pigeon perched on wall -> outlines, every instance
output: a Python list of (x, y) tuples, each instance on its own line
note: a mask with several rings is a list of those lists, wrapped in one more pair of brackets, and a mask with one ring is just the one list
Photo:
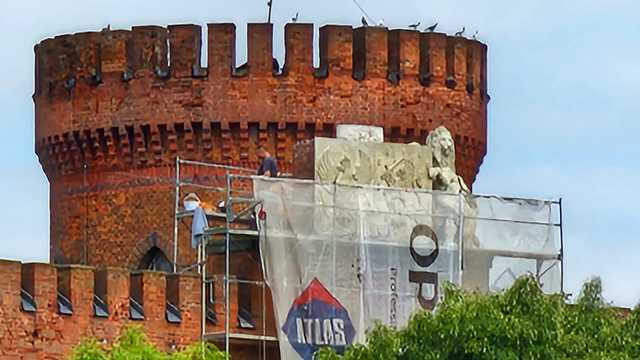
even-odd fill
[(463, 35), (465, 32), (466, 31), (466, 27), (462, 26), (464, 27), (461, 30), (461, 31), (455, 33), (455, 36), (459, 37), (463, 36)]
[(134, 73), (132, 69), (128, 67), (123, 71), (122, 76), (122, 80), (125, 82), (127, 82), (133, 79), (134, 77)]
[(362, 25), (365, 27), (369, 26), (368, 25), (368, 22), (366, 20), (364, 16), (362, 16), (361, 21)]
[(155, 74), (160, 78), (168, 78), (170, 74), (170, 72), (169, 68), (164, 68), (164, 69), (158, 66), (156, 66), (154, 70)]
[(90, 84), (95, 85), (102, 83), (102, 77), (100, 71), (97, 69), (93, 67), (89, 69), (89, 80)]
[(70, 75), (65, 79), (64, 84), (65, 89), (66, 89), (69, 91), (73, 89), (76, 85), (76, 78), (74, 75)]
[(417, 30), (418, 26), (419, 27), (421, 23), (419, 22), (412, 24), (409, 25), (409, 28), (413, 30)]
[(299, 13), (300, 12), (296, 12), (296, 15), (291, 19), (293, 23), (296, 23), (298, 21)]
[(431, 26), (428, 27), (424, 30), (430, 32), (434, 32), (438, 25), (437, 21), (436, 23)]
[(472, 37), (473, 40), (476, 40), (478, 36), (479, 32), (479, 31), (476, 30)]

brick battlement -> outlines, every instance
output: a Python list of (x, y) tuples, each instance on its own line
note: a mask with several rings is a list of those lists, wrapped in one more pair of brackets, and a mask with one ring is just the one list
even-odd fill
[[(24, 357), (30, 354), (46, 355), (50, 358), (62, 359), (85, 337), (92, 336), (106, 343), (112, 343), (125, 324), (141, 325), (152, 341), (162, 349), (169, 350), (189, 345), (200, 339), (200, 281), (196, 275), (170, 275), (152, 271), (130, 272), (124, 269), (108, 268), (99, 270), (83, 266), (58, 266), (36, 263), (24, 263), (0, 260), (0, 314), (3, 320), (0, 324), (0, 331), (3, 335), (0, 358)], [(135, 299), (144, 308), (144, 320), (131, 320), (130, 315), (130, 298)], [(36, 304), (36, 311), (27, 311), (22, 307), (21, 291), (31, 294)], [(108, 310), (107, 317), (97, 317), (94, 310), (94, 295), (104, 301)], [(223, 307), (219, 304), (215, 309), (218, 319), (218, 325), (208, 325), (208, 331), (221, 331), (224, 323)], [(180, 311), (181, 322), (169, 322), (166, 315), (168, 302)], [(71, 302), (72, 314), (61, 313), (58, 303), (60, 294)], [(231, 311), (233, 318), (237, 317), (237, 307), (234, 301)], [(232, 297), (237, 298), (237, 287), (231, 287)], [(217, 296), (221, 296), (221, 286), (216, 289)], [(231, 320), (232, 328), (236, 326), (236, 320)]]
[[(486, 151), (486, 46), (478, 41), (436, 33), (329, 25), (320, 28), (320, 67), (313, 67), (313, 24), (296, 24), (285, 26), (285, 61), (281, 68), (273, 68), (272, 24), (248, 24), (247, 64), (235, 67), (236, 28), (234, 24), (210, 24), (207, 29), (208, 49), (202, 50), (201, 27), (196, 25), (150, 26), (133, 27), (131, 31), (118, 30), (64, 35), (42, 41), (36, 48), (36, 150), (49, 179), (76, 172), (85, 164), (92, 169), (107, 169), (170, 165), (176, 154), (197, 159), (253, 166), (258, 162), (253, 153), (254, 142), (266, 142), (288, 171), (293, 160), (292, 145), (298, 140), (333, 134), (335, 125), (341, 123), (359, 123), (383, 126), (390, 141), (422, 140), (431, 129), (443, 124), (467, 143), (460, 146), (473, 160), (462, 173), (471, 183)], [(209, 67), (203, 67), (200, 60), (202, 51), (208, 51)]]

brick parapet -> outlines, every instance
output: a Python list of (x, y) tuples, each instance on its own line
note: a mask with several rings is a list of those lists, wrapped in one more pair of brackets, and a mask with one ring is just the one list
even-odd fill
[(235, 24), (210, 24), (207, 28), (209, 65), (205, 68), (201, 63), (201, 27), (196, 25), (154, 26), (133, 27), (130, 31), (121, 30), (58, 36), (36, 45), (36, 151), (50, 180), (78, 172), (86, 165), (92, 171), (101, 171), (171, 165), (174, 156), (254, 166), (257, 160), (252, 151), (255, 142), (265, 142), (280, 159), (284, 168), (290, 171), (293, 145), (298, 139), (331, 134), (338, 123), (359, 123), (383, 126), (393, 141), (423, 140), (428, 132), (439, 125), (446, 125), (454, 135), (469, 139), (467, 144), (458, 145), (460, 156), (470, 157), (461, 171), (469, 183), (473, 181), (486, 150), (486, 46), (476, 41), (443, 34), (331, 25), (320, 27), (320, 65), (313, 68), (313, 24), (288, 24), (285, 29), (285, 61), (282, 71), (274, 71), (272, 61), (272, 26), (268, 24), (248, 24), (247, 65), (237, 68), (235, 64)]
[[(107, 345), (113, 343), (122, 328), (128, 324), (141, 325), (152, 342), (162, 349), (168, 351), (190, 345), (200, 339), (200, 279), (195, 275), (186, 274), (174, 275), (150, 271), (132, 272), (117, 268), (95, 268), (83, 266), (58, 266), (36, 263), (22, 263), (0, 259), (0, 314), (3, 320), (0, 325), (3, 336), (0, 340), (0, 357), (4, 359), (15, 358), (43, 358), (62, 359), (69, 355), (73, 347), (86, 337), (93, 337)], [(129, 318), (129, 297), (135, 297), (144, 306), (145, 320), (136, 321)], [(109, 311), (108, 318), (95, 317), (93, 307), (94, 294), (98, 294), (107, 304)], [(165, 316), (167, 300), (180, 309), (182, 321), (178, 324), (168, 322)], [(26, 312), (21, 309), (21, 288), (33, 296), (37, 307), (36, 312)], [(58, 292), (68, 298), (73, 306), (73, 315), (63, 315), (58, 310)], [(232, 303), (232, 328), (237, 327), (237, 285), (231, 287)], [(218, 325), (208, 325), (208, 331), (220, 331), (224, 322), (224, 311), (219, 303), (216, 307)], [(217, 299), (222, 297), (222, 286), (216, 286)], [(261, 333), (260, 329), (248, 333)], [(272, 318), (269, 325), (274, 326)]]

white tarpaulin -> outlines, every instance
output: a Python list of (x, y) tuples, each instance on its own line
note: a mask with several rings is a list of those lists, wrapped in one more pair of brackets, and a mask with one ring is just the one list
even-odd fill
[(261, 253), (267, 282), (271, 288), (278, 327), (282, 359), (311, 359), (315, 351), (322, 346), (331, 346), (340, 351), (351, 344), (364, 341), (366, 331), (377, 321), (393, 326), (404, 327), (412, 313), (419, 309), (433, 309), (440, 298), (442, 285), (447, 282), (482, 291), (497, 290), (507, 287), (519, 276), (528, 273), (536, 275), (547, 292), (560, 292), (559, 241), (554, 220), (554, 202), (457, 195), (424, 191), (313, 183), (309, 181), (255, 178), (254, 191), (267, 215), (261, 233)]

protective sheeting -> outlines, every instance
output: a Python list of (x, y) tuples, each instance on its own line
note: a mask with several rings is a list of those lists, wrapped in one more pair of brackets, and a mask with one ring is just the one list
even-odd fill
[(451, 194), (424, 191), (313, 183), (309, 181), (254, 178), (254, 192), (267, 215), (261, 233), (261, 254), (267, 282), (271, 288), (279, 334), (280, 347), (283, 359), (309, 359), (319, 347), (328, 346), (341, 350), (355, 342), (364, 342), (366, 331), (377, 321), (393, 326), (404, 327), (413, 312), (419, 309), (433, 309), (441, 298), (443, 283), (448, 282), (483, 291), (498, 290), (509, 287), (518, 276), (528, 273), (537, 275), (546, 292), (560, 292), (560, 251), (558, 227), (554, 223), (554, 202)]

